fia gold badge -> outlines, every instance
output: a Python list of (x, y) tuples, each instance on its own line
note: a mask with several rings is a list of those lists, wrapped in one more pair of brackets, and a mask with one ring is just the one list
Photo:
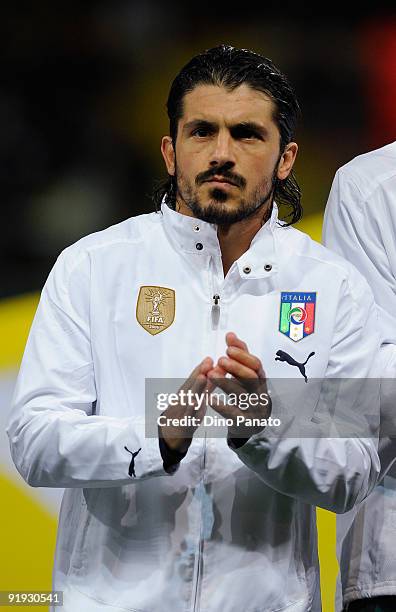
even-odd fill
[(175, 290), (157, 286), (141, 286), (139, 292), (136, 308), (136, 318), (140, 325), (151, 335), (155, 335), (165, 330), (173, 323), (175, 315)]

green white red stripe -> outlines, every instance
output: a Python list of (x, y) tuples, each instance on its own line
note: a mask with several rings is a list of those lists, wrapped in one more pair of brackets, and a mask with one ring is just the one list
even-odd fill
[(281, 292), (280, 316), (279, 325), (279, 331), (295, 342), (299, 341), (305, 337), (310, 335), (314, 332), (315, 324), (316, 292), (293, 292)]

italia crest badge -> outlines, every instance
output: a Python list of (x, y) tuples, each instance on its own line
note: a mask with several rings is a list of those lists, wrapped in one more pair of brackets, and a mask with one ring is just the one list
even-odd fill
[(140, 325), (151, 335), (155, 335), (165, 330), (173, 323), (175, 315), (175, 290), (158, 286), (141, 286), (139, 292), (136, 307), (136, 318)]
[(310, 335), (314, 332), (315, 324), (316, 292), (281, 292), (280, 316), (279, 323), (279, 331), (294, 341), (297, 342)]

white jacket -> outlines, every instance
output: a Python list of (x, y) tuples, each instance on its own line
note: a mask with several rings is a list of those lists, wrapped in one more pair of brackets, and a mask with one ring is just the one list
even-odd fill
[[(376, 484), (379, 468), (375, 437), (323, 437), (318, 434), (328, 415), (313, 379), (346, 377), (363, 379), (375, 375), (379, 338), (372, 294), (363, 278), (349, 264), (294, 228), (282, 228), (277, 222), (277, 210), (255, 236), (248, 251), (233, 264), (224, 280), (216, 227), (178, 213), (163, 205), (161, 213), (142, 215), (80, 240), (61, 254), (46, 283), (26, 347), (7, 428), (13, 459), (23, 478), (33, 486), (66, 487), (60, 514), (53, 586), (64, 591), (64, 612), (132, 611), (147, 612), (252, 612), (321, 610), (314, 505), (345, 513), (364, 498)], [(269, 378), (291, 378), (296, 383), (289, 414), (312, 428), (312, 437), (281, 437), (266, 429), (235, 451), (228, 447), (225, 438), (195, 437), (177, 472), (170, 476), (164, 472), (157, 439), (144, 437), (145, 378), (185, 378), (206, 354), (216, 359), (225, 352), (225, 332), (235, 331), (261, 360)], [(298, 301), (309, 292), (317, 292), (314, 332), (297, 323), (290, 327), (295, 339), (279, 331), (281, 291)], [(352, 423), (360, 423), (366, 410), (378, 410), (376, 391), (363, 408), (354, 404), (346, 407)], [(280, 349), (302, 362), (315, 351), (306, 366), (307, 384), (297, 368), (274, 358)], [(153, 303), (159, 287), (168, 300), (166, 309)], [(132, 456), (124, 447), (135, 453), (135, 477), (128, 474)], [(213, 294), (220, 295), (220, 311), (213, 303)], [(162, 321), (152, 319), (155, 310), (161, 314)], [(274, 399), (273, 417), (279, 407)]]
[(379, 313), (379, 326), (382, 337), (382, 375), (384, 379), (382, 387), (381, 418), (384, 422), (382, 439), (380, 443), (381, 472), (387, 474), (360, 508), (338, 518), (337, 530), (344, 604), (359, 598), (383, 595), (396, 595), (396, 465), (389, 467), (396, 457), (395, 439), (389, 440), (386, 435), (390, 425), (395, 433), (396, 371), (396, 142), (376, 150), (357, 157), (337, 171), (327, 203), (323, 232), (324, 244), (345, 257), (356, 266), (365, 277), (373, 290)]

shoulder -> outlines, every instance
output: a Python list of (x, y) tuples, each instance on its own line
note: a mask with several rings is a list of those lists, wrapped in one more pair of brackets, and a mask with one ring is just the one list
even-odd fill
[(102, 261), (115, 260), (125, 256), (125, 248), (138, 248), (141, 243), (150, 238), (153, 233), (162, 226), (161, 221), (162, 214), (154, 212), (129, 218), (105, 229), (85, 236), (63, 250), (59, 255), (50, 273), (46, 283), (47, 288), (53, 284), (69, 284), (73, 277), (73, 283), (82, 285), (89, 282), (91, 262), (97, 257), (101, 257)]
[(158, 227), (162, 214), (153, 212), (129, 218), (117, 224), (111, 226), (103, 230), (87, 235), (65, 249), (64, 253), (71, 253), (76, 254), (82, 251), (92, 251), (96, 249), (104, 248), (121, 243), (137, 243), (143, 241), (147, 235)]
[(124, 245), (138, 245), (151, 235), (161, 225), (161, 213), (154, 212), (129, 218), (117, 224), (111, 226), (103, 230), (85, 236), (62, 251), (58, 257), (58, 261), (62, 261), (72, 267), (76, 265), (82, 260), (86, 259), (93, 255), (99, 251), (107, 250), (109, 255), (117, 250), (117, 247)]
[(353, 159), (338, 169), (335, 176), (340, 184), (350, 184), (360, 195), (362, 200), (368, 199), (381, 188), (386, 188), (387, 184), (394, 186), (396, 179), (396, 141), (383, 147), (358, 156)]
[(363, 276), (354, 265), (342, 257), (311, 238), (309, 235), (291, 226), (287, 227), (278, 226), (275, 232), (278, 250), (287, 254), (287, 261), (293, 261), (306, 272), (311, 268), (316, 268), (323, 279), (325, 283), (333, 283), (337, 280), (339, 285), (344, 285), (346, 291), (351, 293), (351, 296), (357, 301), (364, 295), (372, 292), (367, 282)]

